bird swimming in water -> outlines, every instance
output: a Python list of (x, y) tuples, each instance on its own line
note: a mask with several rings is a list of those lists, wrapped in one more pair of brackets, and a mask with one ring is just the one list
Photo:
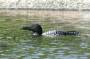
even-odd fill
[(58, 36), (65, 35), (63, 36), (70, 35), (75, 35), (75, 36), (79, 34), (79, 32), (75, 31), (64, 31), (54, 30), (48, 31), (43, 33), (43, 31), (41, 25), (37, 24), (33, 24), (29, 26), (23, 26), (22, 30), (23, 29), (24, 30), (28, 30), (33, 32), (33, 34), (31, 35), (36, 36), (43, 36), (41, 35), (46, 36), (51, 36), (49, 37)]

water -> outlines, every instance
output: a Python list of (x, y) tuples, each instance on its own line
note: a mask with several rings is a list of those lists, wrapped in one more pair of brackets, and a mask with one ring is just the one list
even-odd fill
[[(54, 38), (42, 37), (30, 37), (30, 36), (27, 31), (23, 33), (25, 33), (26, 34), (20, 33), (22, 34), (13, 33), (17, 36), (14, 38), (14, 37), (12, 38), (13, 35), (11, 35), (10, 34), (10, 33), (7, 35), (8, 34), (4, 34), (7, 36), (9, 36), (9, 35), (12, 37), (3, 37), (2, 37), (0, 33), (0, 42), (1, 40), (0, 45), (0, 59), (90, 59), (90, 22), (89, 18), (90, 20), (89, 14), (90, 16), (90, 12), (82, 12), (78, 22), (76, 23), (78, 24), (74, 24), (74, 26), (79, 32), (80, 30), (81, 35), (80, 33), (80, 36), (67, 36)], [(65, 28), (63, 27), (65, 26), (61, 27), (61, 28)], [(71, 28), (69, 29), (73, 29), (73, 27)], [(21, 33), (18, 31), (17, 31), (17, 32)], [(16, 40), (11, 40), (14, 39)]]

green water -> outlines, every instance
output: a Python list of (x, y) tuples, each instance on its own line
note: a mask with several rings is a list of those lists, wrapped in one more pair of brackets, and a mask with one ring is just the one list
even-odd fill
[[(55, 38), (40, 36), (42, 37), (35, 37), (31, 36), (31, 32), (29, 31), (27, 31), (21, 30), (22, 25), (27, 23), (29, 24), (32, 22), (30, 21), (23, 20), (26, 18), (21, 17), (23, 18), (13, 17), (5, 17), (7, 16), (0, 17), (0, 59), (90, 59), (90, 21), (86, 19), (90, 19), (86, 17), (88, 17), (88, 15), (85, 17), (79, 18), (80, 21), (76, 24), (75, 24), (68, 25), (68, 23), (48, 23), (52, 21), (47, 20), (40, 22), (41, 21), (37, 22), (43, 25), (41, 26), (45, 29), (43, 30), (46, 31), (52, 28), (57, 28), (58, 25), (58, 28), (62, 30), (62, 29), (65, 30), (76, 30), (80, 32), (80, 35), (78, 36), (67, 36), (53, 37)], [(49, 19), (51, 18), (46, 18)], [(66, 26), (67, 25), (69, 26)]]

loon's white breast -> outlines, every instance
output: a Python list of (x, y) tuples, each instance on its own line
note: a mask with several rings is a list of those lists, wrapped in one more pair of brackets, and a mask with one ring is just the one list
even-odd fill
[(48, 37), (58, 36), (57, 32), (56, 34), (57, 30), (51, 30), (53, 31), (48, 31), (41, 34), (44, 36), (50, 36)]

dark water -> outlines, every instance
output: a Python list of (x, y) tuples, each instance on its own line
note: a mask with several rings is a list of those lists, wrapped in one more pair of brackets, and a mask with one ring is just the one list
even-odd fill
[[(80, 36), (68, 36), (62, 37), (52, 38), (48, 37), (50, 38), (46, 37), (29, 37), (29, 36), (28, 34), (28, 38), (23, 36), (24, 37), (19, 38), (21, 37), (18, 37), (16, 38), (20, 40), (15, 40), (15, 44), (13, 41), (12, 43), (12, 39), (10, 42), (3, 40), (5, 41), (0, 42), (0, 59), (90, 59), (90, 12), (83, 12), (82, 11), (81, 16), (79, 19), (78, 23), (73, 26), (76, 28), (79, 32), (80, 30)], [(7, 40), (11, 39), (11, 37), (6, 37), (9, 39)], [(1, 40), (3, 38), (1, 37), (0, 37)], [(72, 29), (71, 27), (70, 29)], [(5, 39), (4, 37), (3, 39)]]

